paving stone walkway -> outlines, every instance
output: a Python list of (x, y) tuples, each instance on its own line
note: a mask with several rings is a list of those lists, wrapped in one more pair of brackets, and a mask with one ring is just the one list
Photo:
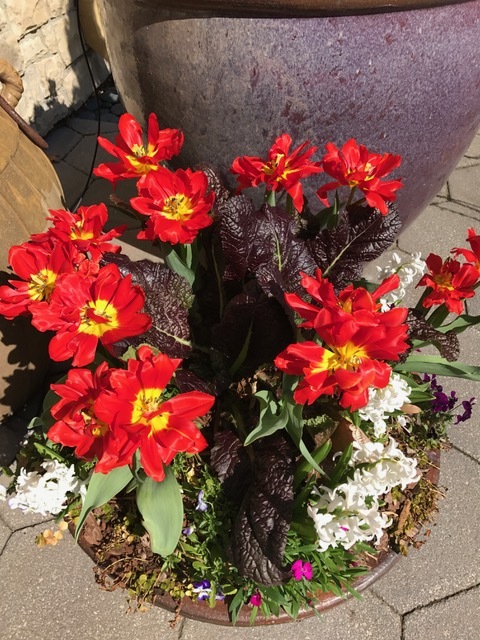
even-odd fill
[[(360, 601), (350, 600), (318, 619), (267, 628), (224, 628), (182, 619), (175, 629), (169, 625), (172, 615), (156, 608), (143, 613), (130, 613), (124, 592), (102, 592), (95, 584), (90, 560), (67, 535), (58, 546), (39, 549), (34, 544), (35, 536), (47, 527), (48, 519), (9, 510), (5, 503), (0, 504), (0, 640), (33, 640), (66, 636), (72, 640), (102, 639), (107, 640), (210, 640), (213, 636), (221, 639), (280, 640), (288, 637), (306, 640), (479, 640), (480, 633), (480, 412), (477, 405), (469, 422), (450, 429), (452, 450), (442, 456), (440, 484), (446, 495), (441, 501), (439, 515), (426, 545), (402, 560), (369, 590)], [(480, 137), (479, 133), (446, 186), (418, 220), (399, 237), (397, 250), (408, 253), (420, 250), (425, 257), (431, 250), (445, 256), (451, 247), (465, 246), (466, 229), (472, 225), (480, 232)], [(75, 205), (84, 187), (94, 148), (97, 128), (93, 103), (91, 99), (84, 108), (48, 134), (49, 154), (60, 176), (69, 206)], [(117, 129), (115, 125), (122, 109), (111, 86), (102, 96), (102, 135), (112, 139)], [(462, 336), (462, 359), (473, 364), (480, 364), (480, 330), (473, 330)], [(94, 180), (86, 193), (83, 204), (107, 201), (110, 189), (104, 181)], [(462, 398), (480, 394), (480, 385), (457, 380), (451, 382)], [(471, 313), (480, 313), (480, 304), (476, 299), (470, 307)], [(107, 158), (101, 149), (97, 161)], [(134, 243), (133, 231), (127, 241)]]

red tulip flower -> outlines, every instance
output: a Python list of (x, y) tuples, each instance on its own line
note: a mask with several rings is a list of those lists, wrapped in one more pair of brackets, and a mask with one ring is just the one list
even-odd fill
[(455, 259), (447, 258), (444, 263), (439, 255), (431, 253), (425, 261), (430, 273), (423, 276), (416, 287), (425, 286), (431, 289), (427, 296), (423, 299), (422, 304), (427, 309), (435, 305), (445, 304), (448, 311), (461, 315), (464, 309), (463, 299), (472, 298), (475, 294), (474, 287), (479, 279), (479, 273), (476, 267), (470, 264), (462, 264)]
[(73, 366), (83, 366), (92, 363), (99, 340), (106, 347), (125, 338), (142, 334), (151, 326), (151, 318), (146, 314), (140, 312), (144, 305), (144, 292), (140, 287), (132, 284), (130, 275), (123, 278), (115, 264), (111, 264), (100, 269), (96, 278), (89, 279), (78, 273), (69, 274), (63, 277), (56, 288), (49, 305), (44, 304), (32, 309), (32, 324), (40, 331), (52, 330), (56, 332), (49, 345), (49, 354), (54, 361), (61, 361), (73, 358)]
[[(290, 307), (305, 320), (300, 327), (320, 329), (323, 325), (329, 325), (343, 319), (354, 319), (358, 325), (373, 326), (379, 325), (396, 327), (405, 322), (408, 310), (404, 308), (394, 308), (382, 313), (380, 299), (387, 293), (399, 287), (399, 276), (394, 274), (385, 279), (372, 293), (361, 287), (356, 287), (352, 284), (341, 291), (337, 297), (331, 283), (323, 277), (321, 271), (317, 270), (314, 277), (301, 273), (301, 283), (306, 292), (312, 297), (312, 303), (307, 302), (295, 294), (285, 294), (285, 298)], [(405, 340), (407, 336), (406, 324), (404, 326)], [(404, 348), (408, 348), (405, 341)]]
[(237, 157), (233, 162), (230, 171), (238, 177), (238, 191), (264, 183), (268, 191), (284, 190), (292, 197), (293, 203), (297, 211), (302, 212), (304, 202), (302, 186), (300, 180), (308, 176), (322, 171), (320, 163), (310, 161), (311, 156), (317, 151), (317, 147), (311, 147), (307, 149), (309, 142), (308, 141), (299, 146), (290, 153), (290, 148), (292, 144), (292, 138), (287, 134), (283, 134), (277, 138), (269, 151), (266, 160), (256, 156), (245, 156)]
[(74, 213), (66, 210), (49, 210), (50, 216), (48, 220), (54, 224), (44, 233), (31, 236), (32, 242), (42, 242), (51, 239), (57, 242), (72, 243), (80, 252), (89, 253), (93, 262), (98, 262), (104, 252), (120, 253), (121, 247), (109, 241), (121, 236), (127, 225), (123, 225), (105, 233), (103, 229), (108, 219), (108, 210), (104, 203), (98, 205), (82, 206)]
[(48, 242), (41, 245), (30, 242), (11, 247), (8, 256), (9, 263), (13, 270), (22, 280), (9, 280), (10, 286), (5, 285), (0, 287), (0, 313), (9, 319), (30, 313), (40, 303), (48, 303), (56, 286), (59, 276), (73, 271), (76, 258), (78, 251), (72, 246), (60, 244), (54, 245)]
[(103, 362), (94, 372), (88, 369), (71, 369), (64, 383), (50, 385), (51, 389), (61, 398), (51, 409), (51, 413), (56, 422), (48, 431), (48, 438), (56, 443), (75, 448), (75, 456), (87, 460), (97, 459), (95, 472), (107, 473), (114, 468), (130, 464), (138, 444), (136, 439), (126, 432), (119, 429), (114, 430), (112, 425), (99, 419), (95, 412), (95, 403), (109, 386), (110, 372), (107, 363)]
[(150, 347), (144, 346), (137, 350), (138, 360), (129, 359), (127, 370), (117, 370), (112, 373), (110, 381), (112, 392), (102, 398), (95, 407), (97, 415), (105, 421), (111, 421), (114, 427), (124, 429), (136, 437), (139, 443), (141, 464), (147, 475), (159, 482), (165, 478), (164, 465), (169, 465), (178, 452), (198, 453), (206, 447), (207, 443), (201, 432), (193, 421), (207, 413), (213, 405), (215, 398), (211, 395), (196, 391), (182, 393), (168, 399), (163, 398), (164, 391), (182, 360), (172, 359), (163, 354), (154, 355)]
[(275, 366), (286, 373), (299, 376), (301, 379), (294, 393), (294, 399), (298, 404), (312, 403), (322, 395), (339, 394), (339, 405), (352, 411), (364, 407), (368, 401), (369, 388), (384, 388), (390, 380), (391, 368), (384, 360), (398, 360), (400, 355), (405, 349), (405, 327), (361, 326), (351, 319), (346, 320), (337, 324), (322, 328), (318, 333), (326, 346), (324, 347), (312, 341), (289, 345), (275, 360)]
[(352, 137), (339, 150), (332, 142), (326, 145), (327, 152), (324, 156), (322, 161), (324, 171), (336, 180), (324, 185), (317, 191), (317, 195), (324, 205), (329, 206), (327, 195), (328, 192), (342, 186), (357, 188), (364, 193), (366, 202), (372, 207), (376, 208), (384, 215), (388, 213), (387, 201), (393, 202), (396, 198), (395, 192), (403, 186), (400, 180), (381, 181), (381, 180), (399, 166), (401, 162), (401, 156), (387, 153), (383, 155), (371, 152), (363, 145), (359, 145)]
[(331, 283), (317, 270), (314, 278), (303, 273), (301, 283), (312, 299), (312, 303), (303, 300), (295, 294), (286, 294), (285, 298), (290, 307), (306, 320), (300, 326), (315, 330), (324, 346), (312, 341), (289, 345), (275, 360), (275, 366), (286, 373), (302, 377), (294, 393), (294, 400), (301, 404), (307, 402), (311, 404), (322, 395), (338, 394), (340, 405), (355, 410), (368, 404), (368, 387), (384, 388), (389, 382), (391, 367), (381, 360), (398, 360), (400, 354), (408, 349), (408, 327), (405, 322), (408, 310), (399, 307), (382, 313), (378, 300), (389, 291), (397, 287), (399, 279), (397, 275), (390, 276), (371, 293), (361, 287), (348, 286), (336, 295)]
[(178, 170), (174, 173), (161, 166), (157, 171), (146, 176), (138, 185), (139, 196), (131, 199), (131, 206), (140, 213), (149, 217), (145, 229), (137, 235), (139, 239), (154, 240), (158, 238), (163, 242), (188, 244), (192, 243), (200, 230), (211, 225), (213, 221), (208, 214), (214, 204), (215, 194), (209, 189), (207, 176), (201, 171)]
[(109, 153), (119, 160), (118, 162), (101, 164), (94, 170), (94, 174), (110, 181), (114, 184), (119, 180), (131, 178), (137, 179), (150, 172), (158, 170), (160, 162), (170, 159), (179, 153), (184, 141), (183, 133), (176, 129), (169, 129), (159, 130), (157, 117), (152, 112), (148, 120), (148, 126), (147, 143), (145, 144), (141, 127), (131, 114), (123, 114), (118, 121), (119, 133), (115, 139), (115, 144), (102, 137), (98, 137), (99, 144)]
[(480, 236), (476, 234), (474, 228), (469, 228), (467, 240), (470, 244), (471, 249), (457, 248), (453, 250), (455, 258), (461, 255), (469, 262), (473, 264), (477, 270), (480, 277)]

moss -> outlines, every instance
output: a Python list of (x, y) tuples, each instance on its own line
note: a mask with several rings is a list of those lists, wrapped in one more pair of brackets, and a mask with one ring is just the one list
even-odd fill
[(421, 478), (416, 487), (412, 490), (404, 492), (399, 491), (395, 497), (402, 501), (402, 507), (396, 520), (389, 532), (392, 548), (403, 555), (407, 555), (409, 545), (417, 548), (423, 544), (430, 533), (430, 529), (425, 529), (426, 525), (434, 520), (437, 510), (437, 501), (440, 494), (438, 488), (425, 478)]

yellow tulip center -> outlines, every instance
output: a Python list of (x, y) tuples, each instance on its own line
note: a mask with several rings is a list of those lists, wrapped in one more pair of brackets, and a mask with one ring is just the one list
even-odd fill
[(159, 165), (153, 158), (156, 151), (154, 145), (149, 143), (146, 147), (142, 145), (133, 145), (131, 149), (133, 155), (127, 155), (126, 158), (136, 173), (141, 174), (145, 174), (153, 170), (153, 171), (157, 170)]
[(433, 276), (433, 280), (437, 285), (439, 289), (451, 291), (455, 289), (452, 284), (452, 274), (448, 273), (440, 273)]
[(167, 412), (158, 412), (162, 403), (162, 395), (163, 389), (157, 388), (146, 388), (139, 391), (133, 402), (131, 420), (132, 424), (143, 424), (150, 427), (150, 437), (157, 432), (168, 428), (169, 418), (170, 414)]
[[(271, 176), (276, 172), (281, 161), (286, 156), (283, 154), (277, 154), (275, 158), (264, 165), (263, 164), (262, 170), (265, 174)], [(289, 162), (290, 161), (286, 160), (283, 172), (280, 176), (278, 176), (277, 180), (285, 180), (288, 176), (293, 170), (289, 168)]]
[(312, 372), (317, 373), (328, 370), (333, 373), (338, 369), (345, 369), (349, 371), (355, 371), (361, 364), (364, 358), (369, 357), (364, 348), (350, 342), (345, 345), (337, 347), (332, 347), (332, 351), (326, 350), (321, 361), (313, 368)]
[(165, 199), (161, 214), (166, 218), (170, 220), (176, 220), (181, 222), (189, 219), (193, 213), (193, 206), (191, 200), (184, 194), (178, 194)]
[(33, 301), (39, 301), (48, 300), (54, 290), (57, 277), (57, 274), (48, 269), (43, 269), (37, 273), (32, 275), (28, 287), (28, 294)]
[(81, 414), (85, 424), (85, 428), (89, 431), (92, 436), (96, 438), (105, 436), (105, 435), (109, 430), (109, 426), (105, 423), (96, 419), (93, 412), (93, 403), (90, 403), (89, 407), (82, 410)]
[(352, 314), (353, 309), (353, 305), (352, 298), (350, 297), (342, 301), (339, 301), (339, 305), (342, 309), (343, 311), (347, 313)]
[(78, 221), (72, 229), (71, 231), (70, 238), (73, 240), (91, 240), (94, 236), (93, 232), (85, 230), (83, 226), (83, 221)]
[(108, 300), (98, 299), (99, 300), (89, 301), (81, 312), (81, 321), (78, 330), (82, 333), (93, 335), (100, 338), (108, 331), (118, 328), (119, 324), (118, 319), (118, 311), (112, 306)]

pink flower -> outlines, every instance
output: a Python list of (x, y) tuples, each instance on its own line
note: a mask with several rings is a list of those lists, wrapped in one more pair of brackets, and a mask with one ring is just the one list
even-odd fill
[(307, 562), (303, 562), (300, 558), (292, 564), (291, 571), (294, 579), (298, 581), (302, 580), (303, 576), (307, 580), (311, 580), (313, 575), (313, 571), (311, 563)]
[(261, 606), (262, 602), (262, 598), (261, 593), (257, 591), (250, 597), (249, 604), (253, 606), (257, 607)]

